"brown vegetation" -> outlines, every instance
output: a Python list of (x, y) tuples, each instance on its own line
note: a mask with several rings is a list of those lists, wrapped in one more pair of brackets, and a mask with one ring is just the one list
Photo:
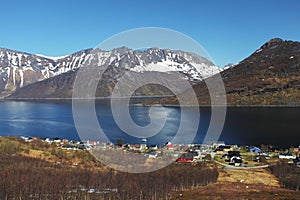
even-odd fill
[(300, 168), (293, 165), (288, 164), (285, 162), (281, 162), (276, 165), (271, 166), (270, 168), (272, 172), (279, 180), (282, 187), (290, 189), (299, 191), (300, 189)]
[(224, 183), (218, 183), (209, 185), (204, 187), (200, 187), (192, 190), (178, 191), (172, 193), (172, 199), (177, 200), (191, 200), (189, 199), (198, 200), (225, 200), (229, 199), (236, 200), (258, 200), (256, 199), (263, 200), (268, 200), (272, 199), (277, 200), (295, 200), (300, 199), (300, 193), (298, 192), (276, 187), (267, 186), (259, 184), (253, 184), (222, 182)]
[[(282, 162), (267, 169), (244, 170), (224, 169), (210, 162), (192, 163), (175, 163), (163, 169), (151, 173), (133, 174), (116, 171), (104, 166), (98, 162), (86, 151), (81, 150), (73, 151), (64, 150), (57, 148), (55, 144), (49, 144), (36, 140), (29, 143), (16, 138), (8, 138), (0, 137), (0, 199), (96, 199), (300, 199), (300, 192), (293, 191), (299, 189), (299, 175), (300, 169), (292, 165)], [(285, 187), (293, 190), (285, 189), (279, 187)], [(73, 164), (78, 162), (78, 166)]]
[(221, 183), (229, 182), (232, 183), (238, 183), (255, 184), (266, 185), (274, 187), (280, 187), (278, 180), (270, 171), (269, 169), (251, 169), (247, 170), (233, 169), (220, 169), (219, 171), (219, 175), (218, 182)]
[[(186, 164), (173, 164), (161, 170), (150, 173), (136, 174), (125, 173), (106, 168), (94, 160), (88, 160), (88, 162), (84, 162), (84, 155), (90, 155), (85, 151), (80, 150), (73, 153), (60, 149), (56, 150), (48, 144), (43, 145), (38, 141), (31, 143), (23, 143), (15, 139), (0, 138), (0, 156), (0, 199), (85, 199), (150, 199), (169, 198), (170, 191), (183, 190), (190, 188), (202, 186), (216, 182), (218, 175), (218, 169), (213, 165), (208, 163)], [(80, 166), (71, 165), (67, 160), (79, 152), (85, 152), (76, 157), (84, 164)], [(48, 158), (60, 158), (58, 162), (49, 162)], [(33, 152), (41, 152), (38, 157), (29, 154)], [(27, 155), (23, 150), (31, 147)], [(45, 157), (45, 153), (50, 155)]]

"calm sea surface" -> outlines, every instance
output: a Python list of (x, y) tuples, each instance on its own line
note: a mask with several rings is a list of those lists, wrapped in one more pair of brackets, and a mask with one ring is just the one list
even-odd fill
[[(284, 107), (260, 108), (246, 107), (244, 108), (228, 108), (224, 127), (219, 140), (224, 141), (229, 144), (249, 145), (262, 144), (272, 144), (281, 146), (300, 145), (300, 108), (288, 108)], [(16, 136), (34, 136), (43, 138), (48, 137), (52, 138), (56, 137), (76, 140), (80, 139), (74, 124), (71, 104), (42, 103), (13, 101), (4, 101), (0, 103), (0, 135), (5, 136), (11, 135)], [(170, 107), (165, 108), (161, 107), (157, 107), (153, 112), (154, 120), (160, 120), (162, 112), (167, 114), (167, 120), (162, 130), (156, 135), (148, 138), (148, 143), (161, 145), (172, 140), (178, 129), (181, 115), (180, 108)], [(139, 143), (142, 139), (133, 137), (124, 133), (116, 124), (112, 116), (111, 110), (109, 106), (101, 105), (96, 105), (96, 111), (98, 120), (107, 137), (113, 142), (120, 138), (126, 143)], [(196, 143), (201, 143), (207, 131), (211, 116), (209, 108), (200, 108), (200, 122), (196, 136), (193, 141)], [(133, 119), (138, 125), (145, 126), (151, 122), (149, 115), (149, 107), (139, 106), (131, 106), (130, 113)], [(194, 110), (190, 109), (190, 117), (188, 113), (184, 118), (186, 121), (193, 120), (193, 114)]]

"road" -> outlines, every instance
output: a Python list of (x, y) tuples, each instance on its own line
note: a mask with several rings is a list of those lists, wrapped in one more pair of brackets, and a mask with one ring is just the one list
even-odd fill
[(265, 164), (267, 165), (253, 166), (237, 166), (226, 164), (220, 162), (215, 160), (214, 157), (215, 157), (215, 153), (213, 152), (209, 153), (211, 154), (211, 156), (215, 163), (219, 164), (220, 165), (224, 166), (225, 169), (236, 169), (243, 170), (256, 169), (267, 168), (271, 165)]
[(266, 164), (268, 165), (254, 166), (236, 166), (222, 163), (215, 160), (213, 161), (220, 165), (224, 166), (225, 169), (236, 169), (243, 170), (256, 169), (267, 168), (271, 165)]

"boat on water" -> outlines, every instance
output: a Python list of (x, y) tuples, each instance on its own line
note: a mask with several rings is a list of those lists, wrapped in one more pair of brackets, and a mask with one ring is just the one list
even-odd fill
[(144, 137), (141, 141), (144, 143), (148, 142), (147, 141), (146, 137), (145, 139)]

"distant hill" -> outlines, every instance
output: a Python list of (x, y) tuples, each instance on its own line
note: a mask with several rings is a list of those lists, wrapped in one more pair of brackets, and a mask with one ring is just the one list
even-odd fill
[[(10, 96), (7, 98), (66, 98), (72, 96), (74, 82), (78, 69), (83, 66), (95, 66), (101, 69), (104, 65), (108, 67), (101, 80), (98, 85), (96, 95), (99, 97), (105, 97), (110, 95), (112, 90), (120, 77), (122, 77), (128, 71), (139, 74), (144, 73), (159, 79), (164, 79), (171, 74), (176, 74), (181, 78), (187, 80), (192, 84), (194, 84), (221, 71), (221, 69), (205, 58), (195, 54), (178, 50), (151, 48), (144, 50), (133, 50), (126, 47), (121, 47), (110, 51), (106, 51), (98, 49), (93, 50), (91, 49), (84, 50), (64, 57), (56, 58), (51, 58), (43, 56), (32, 55), (5, 49), (0, 49), (0, 92), (1, 96)], [(161, 86), (152, 84), (144, 87), (135, 93), (138, 95), (162, 95), (171, 94), (169, 90)], [(87, 81), (91, 77), (86, 77)], [(176, 78), (173, 83), (176, 84)], [(138, 80), (132, 80), (133, 82)]]

